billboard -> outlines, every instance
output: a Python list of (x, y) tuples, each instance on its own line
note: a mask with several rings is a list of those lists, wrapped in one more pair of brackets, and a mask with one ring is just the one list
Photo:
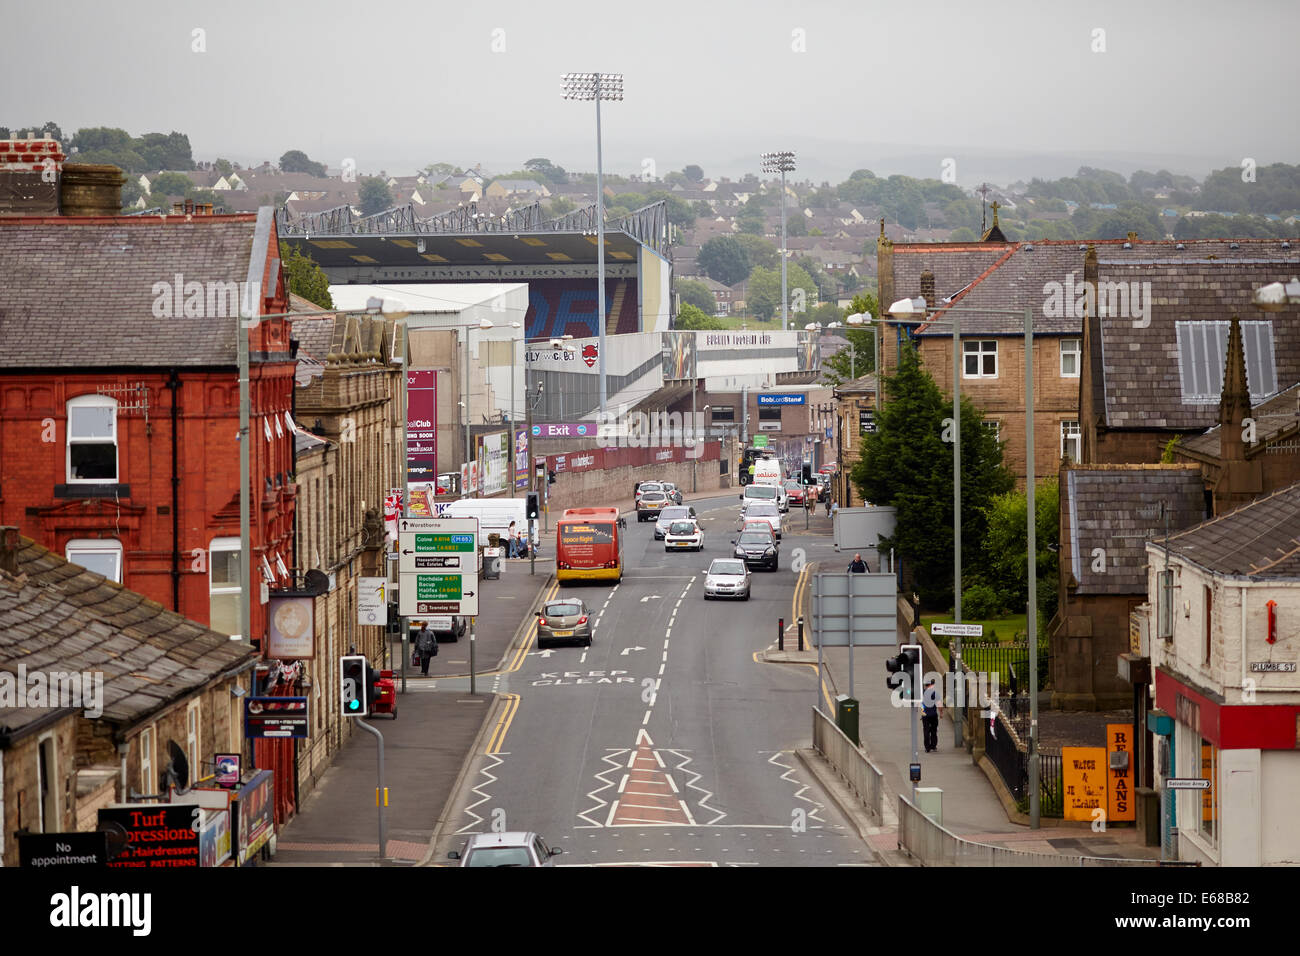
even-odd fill
[(1107, 752), (1105, 747), (1063, 747), (1062, 752), (1062, 772), (1064, 791), (1064, 820), (1091, 822), (1097, 819), (1096, 809), (1104, 814), (1107, 803)]
[(479, 454), (482, 494), (490, 495), (505, 491), (509, 486), (509, 462), (510, 434), (503, 431), (478, 436)]
[(665, 381), (676, 380), (693, 379), (697, 377), (695, 359), (695, 333), (687, 331), (670, 331), (663, 333), (663, 377)]
[(815, 371), (821, 368), (819, 334), (815, 332), (800, 332), (798, 337), (797, 358), (797, 371)]
[(437, 371), (432, 369), (409, 369), (407, 376), (408, 407), (407, 412), (407, 455), (408, 483), (436, 481), (437, 471)]
[(272, 595), (269, 599), (269, 620), (268, 657), (284, 660), (314, 659), (314, 598), (298, 596), (292, 597)]
[(202, 827), (203, 811), (199, 806), (190, 804), (123, 804), (98, 808), (98, 822), (101, 828), (106, 824), (115, 824), (125, 831), (128, 846), (106, 865), (111, 868), (159, 868), (198, 867), (200, 863), (200, 832)]
[(516, 490), (526, 489), (529, 484), (529, 438), (527, 428), (517, 428), (514, 435), (515, 483)]

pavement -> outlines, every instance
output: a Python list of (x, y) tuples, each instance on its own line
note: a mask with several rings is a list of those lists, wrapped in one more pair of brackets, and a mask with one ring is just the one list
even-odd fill
[(474, 693), (469, 693), (469, 635), (455, 643), (443, 643), (426, 679), (408, 669), (407, 692), (398, 694), (398, 719), (379, 716), (369, 723), (383, 734), (385, 761), (387, 858), (379, 858), (378, 833), (376, 739), (360, 728), (336, 754), (333, 762), (295, 817), (280, 831), (273, 866), (411, 865), (431, 857), (433, 841), (474, 754), (482, 752), (502, 711), (509, 709), (510, 695), (495, 692), (502, 672), (513, 664), (517, 640), (527, 640), (540, 595), (553, 583), (553, 556), (549, 563), (538, 560), (535, 575), (530, 575), (528, 560), (511, 560), (500, 579), (480, 581), (482, 592), (474, 644), (478, 676)]
[[(938, 750), (925, 754), (917, 719), (918, 750), (922, 771), (921, 786), (943, 790), (943, 826), (966, 839), (1024, 851), (1137, 859), (1159, 859), (1160, 847), (1146, 847), (1133, 824), (1112, 824), (1098, 833), (1087, 824), (1042, 817), (1040, 829), (1030, 829), (1026, 815), (1018, 814), (990, 761), (976, 766), (964, 746), (956, 746), (951, 711), (945, 707), (939, 726)], [(842, 692), (859, 699), (859, 735), (863, 751), (884, 774), (887, 794), (884, 820), (858, 827), (884, 863), (909, 866), (908, 858), (897, 850), (897, 793), (912, 791), (907, 772), (912, 760), (911, 709), (892, 707), (884, 662), (898, 653), (895, 647), (858, 647), (853, 650), (851, 681), (849, 647), (827, 647), (824, 652), (825, 691), (832, 699)], [(810, 748), (798, 754), (846, 815), (861, 817), (860, 809), (827, 760)], [(817, 649), (797, 650), (795, 630), (788, 628), (784, 652), (773, 646), (762, 657), (769, 662), (816, 666)], [(811, 622), (811, 586), (803, 589), (800, 613)], [(813, 519), (813, 530), (830, 533), (830, 521), (823, 516)], [(810, 575), (819, 567), (838, 570), (838, 565), (821, 562), (808, 565)]]

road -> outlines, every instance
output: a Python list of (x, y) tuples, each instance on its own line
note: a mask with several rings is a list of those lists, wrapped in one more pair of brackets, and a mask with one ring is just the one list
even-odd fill
[(533, 830), (564, 851), (556, 865), (866, 865), (873, 856), (806, 775), (792, 751), (808, 744), (816, 672), (810, 667), (761, 663), (755, 655), (775, 641), (778, 617), (791, 621), (798, 548), (815, 557), (832, 554), (829, 536), (803, 534), (803, 515), (795, 511), (784, 537), (778, 573), (755, 571), (750, 601), (704, 601), (702, 572), (713, 557), (730, 556), (739, 506), (734, 495), (693, 501), (706, 533), (705, 552), (666, 554), (650, 523), (627, 522), (624, 578), (620, 586), (565, 586), (558, 596), (582, 598), (596, 616), (593, 647), (561, 647), (538, 652), (531, 642), (518, 670), (487, 679), (488, 685), (516, 696), (468, 777), (434, 859), (461, 845), (468, 834), (496, 830)]

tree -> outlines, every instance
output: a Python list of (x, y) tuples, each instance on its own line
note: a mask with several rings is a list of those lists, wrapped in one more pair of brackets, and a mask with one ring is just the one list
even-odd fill
[(304, 298), (325, 309), (333, 309), (333, 304), (327, 276), (310, 256), (304, 255), (295, 247), (291, 247), (286, 243), (281, 243), (281, 259), (287, 275), (289, 291)]
[(189, 177), (177, 172), (163, 172), (156, 175), (150, 183), (150, 195), (154, 201), (167, 197), (184, 197), (195, 188), (193, 181)]
[[(746, 298), (749, 309), (759, 319), (765, 321), (770, 319), (781, 311), (781, 278), (779, 269), (765, 269), (756, 266), (750, 274)], [(808, 322), (807, 315), (817, 294), (816, 284), (804, 269), (794, 263), (787, 265), (787, 291), (791, 298), (789, 313), (792, 321), (800, 327)], [(796, 289), (802, 290), (805, 306), (803, 313), (796, 312), (794, 304), (798, 302)]]
[(683, 173), (687, 180), (694, 183), (702, 182), (704, 175), (702, 168), (699, 165), (691, 164), (684, 166)]
[(188, 136), (174, 131), (168, 134), (156, 133), (147, 133), (132, 141), (132, 147), (143, 159), (148, 169), (190, 170), (195, 168)]
[[(1023, 609), (1028, 598), (1027, 549), (1027, 494), (1019, 490), (993, 496), (983, 510), (986, 527), (978, 569), (971, 578), (992, 587), (1004, 609)], [(1039, 613), (1048, 621), (1055, 615), (1058, 602), (1059, 569), (1058, 560), (1059, 514), (1058, 479), (1051, 476), (1036, 483), (1035, 493), (1037, 568), (1037, 601)]]
[(696, 200), (691, 204), (696, 218), (710, 218), (714, 215), (713, 210), (709, 203), (705, 200)]
[(323, 164), (311, 161), (305, 153), (299, 150), (290, 150), (280, 157), (279, 166), (282, 171), (288, 173), (295, 172), (306, 173), (323, 179), (327, 174), (326, 168)]
[(806, 236), (808, 232), (806, 218), (800, 213), (796, 212), (795, 214), (787, 216), (787, 236), (792, 237), (799, 237)]
[(691, 304), (683, 302), (674, 323), (675, 328), (685, 330), (713, 330), (725, 328), (722, 322)]
[(131, 208), (144, 193), (143, 189), (140, 184), (137, 177), (128, 176), (122, 188), (121, 203), (121, 208), (124, 210)]
[(763, 210), (757, 206), (746, 204), (736, 216), (736, 223), (740, 232), (761, 237), (766, 233), (766, 220)]
[(774, 243), (761, 236), (746, 234), (739, 234), (734, 237), (747, 253), (751, 266), (761, 266), (765, 268), (776, 268), (779, 263), (779, 250)]
[(376, 214), (390, 208), (394, 205), (394, 200), (385, 179), (376, 177), (362, 177), (359, 184), (359, 193), (362, 215), (367, 216)]
[(554, 196), (549, 203), (550, 216), (555, 217), (560, 217), (570, 212), (576, 208), (576, 204), (570, 199), (564, 196)]
[(727, 286), (735, 285), (749, 275), (751, 267), (749, 258), (745, 249), (734, 237), (720, 236), (707, 241), (701, 246), (697, 259), (697, 263), (707, 276)]
[[(951, 414), (951, 403), (945, 400), (911, 345), (904, 345), (896, 374), (885, 379), (884, 386), (888, 399), (876, 415), (877, 432), (862, 436), (862, 454), (849, 475), (865, 500), (897, 509), (895, 534), (886, 544), (897, 549), (904, 562), (909, 582), (929, 607), (951, 607), (953, 542), (952, 471)], [(981, 411), (964, 398), (961, 406), (963, 567), (980, 567), (988, 520), (985, 510), (994, 496), (1011, 491), (1015, 481), (1002, 464), (1001, 445), (984, 425)]]
[[(874, 371), (875, 365), (875, 326), (846, 326), (840, 331), (850, 343), (853, 349), (843, 348), (822, 363), (823, 377), (834, 386)], [(853, 314), (866, 314), (877, 318), (879, 309), (875, 295), (869, 292), (855, 295), (840, 321)]]
[(545, 180), (555, 184), (566, 184), (569, 180), (568, 173), (564, 168), (552, 163), (548, 158), (534, 158), (525, 162), (524, 169), (541, 175)]
[(680, 295), (683, 306), (688, 303), (708, 315), (712, 315), (717, 309), (715, 297), (704, 283), (687, 279), (676, 279), (674, 283), (674, 290)]
[(679, 171), (669, 171), (663, 178), (666, 183), (673, 185), (679, 185), (686, 186), (689, 182), (685, 174)]
[(220, 176), (228, 176), (234, 171), (231, 162), (223, 158), (218, 158), (213, 164), (213, 168)]

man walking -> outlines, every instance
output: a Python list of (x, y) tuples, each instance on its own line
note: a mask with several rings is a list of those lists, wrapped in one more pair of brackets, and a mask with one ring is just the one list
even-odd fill
[(860, 553), (855, 553), (854, 558), (847, 570), (850, 573), (868, 573), (868, 568), (866, 563), (862, 558)]
[(437, 655), (438, 649), (435, 633), (428, 627), (427, 620), (416, 633), (414, 640), (415, 649), (419, 656), (419, 662), (422, 676), (427, 677), (431, 658)]
[(935, 682), (932, 678), (926, 686), (922, 696), (922, 723), (924, 734), (924, 746), (927, 753), (934, 751), (938, 746), (938, 724), (941, 707)]

